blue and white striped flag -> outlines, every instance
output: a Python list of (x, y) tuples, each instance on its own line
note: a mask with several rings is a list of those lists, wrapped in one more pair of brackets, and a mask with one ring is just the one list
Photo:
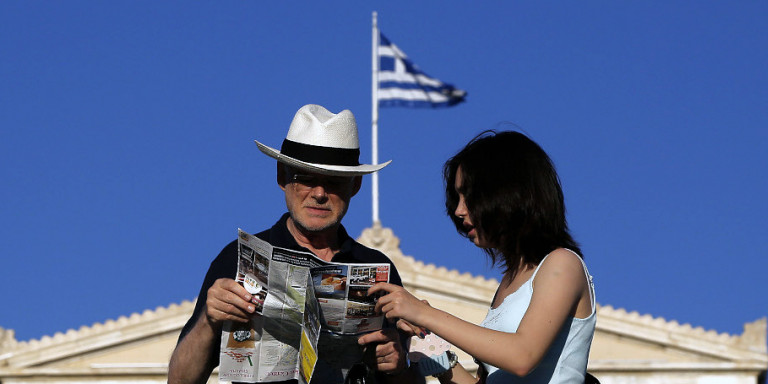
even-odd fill
[(418, 68), (399, 48), (388, 40), (383, 34), (379, 33), (379, 40), (378, 55), (379, 59), (378, 78), (378, 105), (384, 107), (394, 106), (417, 107), (428, 107), (435, 108), (452, 106), (464, 101), (466, 92), (429, 76)]

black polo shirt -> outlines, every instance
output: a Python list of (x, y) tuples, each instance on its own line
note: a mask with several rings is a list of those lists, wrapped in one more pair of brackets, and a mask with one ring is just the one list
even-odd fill
[[(180, 335), (179, 340), (185, 337), (203, 311), (207, 300), (207, 291), (218, 278), (235, 278), (238, 264), (237, 239), (226, 246), (213, 261), (210, 266), (198, 295), (196, 304), (192, 315), (183, 328)], [(401, 279), (394, 265), (384, 254), (376, 250), (363, 246), (350, 237), (344, 228), (340, 225), (338, 235), (341, 246), (339, 252), (334, 255), (331, 261), (346, 263), (389, 263), (391, 268), (390, 277), (390, 284), (402, 285)], [(289, 231), (287, 227), (287, 220), (290, 214), (286, 213), (269, 229), (254, 235), (274, 246), (300, 251), (309, 252), (309, 250), (299, 245)], [(220, 343), (216, 341), (211, 358), (211, 366), (219, 366)]]

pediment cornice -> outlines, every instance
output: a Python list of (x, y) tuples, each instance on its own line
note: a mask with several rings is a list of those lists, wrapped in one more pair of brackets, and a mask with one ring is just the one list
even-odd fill
[[(723, 360), (722, 367), (731, 367), (730, 361), (749, 361), (763, 367), (768, 364), (768, 353), (766, 345), (766, 317), (745, 325), (744, 333), (738, 336), (679, 323), (675, 321), (610, 306), (598, 304), (598, 319), (596, 327), (598, 332), (605, 332), (670, 348), (674, 348)], [(488, 305), (498, 284), (497, 280), (472, 275), (417, 261), (413, 257), (404, 255), (399, 247), (400, 241), (390, 228), (383, 227), (377, 222), (372, 228), (365, 229), (358, 240), (363, 244), (381, 251), (391, 258), (401, 273), (405, 285), (419, 289), (430, 290), (434, 293), (446, 295), (461, 295), (463, 299), (482, 301)], [(474, 296), (466, 292), (480, 292)], [(462, 289), (454, 289), (457, 283)]]
[[(599, 369), (675, 370), (686, 369), (695, 371), (699, 366), (717, 370), (750, 369), (764, 370), (768, 362), (766, 347), (766, 318), (746, 324), (743, 334), (732, 335), (676, 322), (606, 305), (598, 305), (597, 333), (616, 337), (705, 357), (709, 362), (679, 362), (617, 361), (603, 360), (591, 362), (600, 365)], [(35, 340), (17, 341), (13, 336), (13, 331), (0, 328), (0, 372), (10, 369), (22, 372), (30, 369), (41, 372), (60, 361), (165, 335), (175, 338), (195, 307), (193, 302), (185, 301), (179, 304), (174, 304), (87, 326)], [(421, 262), (403, 254), (399, 247), (399, 240), (390, 229), (379, 227), (367, 228), (360, 237), (359, 242), (384, 252), (396, 264), (406, 286), (410, 289), (437, 297), (452, 298), (461, 304), (487, 307), (498, 283), (495, 279), (489, 279)], [(163, 369), (155, 366), (153, 370)]]
[(0, 352), (0, 367), (11, 366), (18, 368), (33, 367), (112, 347), (119, 344), (125, 344), (172, 332), (178, 332), (189, 317), (195, 304), (189, 301), (184, 301), (179, 304), (172, 304), (166, 307), (159, 307), (154, 310), (146, 310), (140, 314), (136, 313), (129, 316), (81, 327), (77, 330), (71, 329), (66, 332), (27, 341), (20, 341), (6, 342)]
[(740, 335), (733, 335), (726, 333), (719, 333), (713, 330), (707, 330), (701, 327), (694, 327), (689, 324), (681, 324), (673, 320), (667, 320), (662, 317), (656, 317), (646, 314), (642, 315), (634, 311), (629, 312), (624, 309), (598, 305), (598, 315), (597, 330), (670, 348), (675, 348), (725, 361), (752, 361), (763, 367), (768, 363), (768, 353), (766, 349), (766, 317), (744, 325), (744, 332)]

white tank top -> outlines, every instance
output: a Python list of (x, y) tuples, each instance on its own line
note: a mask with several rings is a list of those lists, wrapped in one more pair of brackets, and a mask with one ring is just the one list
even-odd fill
[[(530, 374), (524, 377), (520, 377), (483, 362), (488, 375), (486, 383), (490, 384), (513, 383), (547, 383), (556, 384), (566, 383), (583, 384), (584, 380), (590, 348), (596, 324), (596, 315), (594, 287), (592, 279), (583, 261), (575, 252), (568, 250), (582, 262), (589, 286), (592, 309), (591, 315), (583, 319), (572, 317), (570, 322), (566, 322), (540, 363)], [(533, 274), (518, 290), (507, 296), (497, 308), (491, 308), (481, 326), (494, 330), (513, 333), (517, 331), (519, 325), (531, 302), (533, 291), (533, 281), (539, 269), (546, 259), (546, 256), (537, 267)]]

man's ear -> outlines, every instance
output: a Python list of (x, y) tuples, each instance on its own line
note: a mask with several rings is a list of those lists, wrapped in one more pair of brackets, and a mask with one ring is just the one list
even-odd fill
[(286, 172), (285, 167), (282, 163), (278, 162), (277, 163), (277, 173), (276, 171), (277, 178), (277, 182), (280, 187), (284, 192), (286, 188)]
[(353, 192), (351, 195), (351, 196), (355, 196), (359, 191), (361, 189), (362, 181), (362, 176), (355, 176), (354, 179)]

